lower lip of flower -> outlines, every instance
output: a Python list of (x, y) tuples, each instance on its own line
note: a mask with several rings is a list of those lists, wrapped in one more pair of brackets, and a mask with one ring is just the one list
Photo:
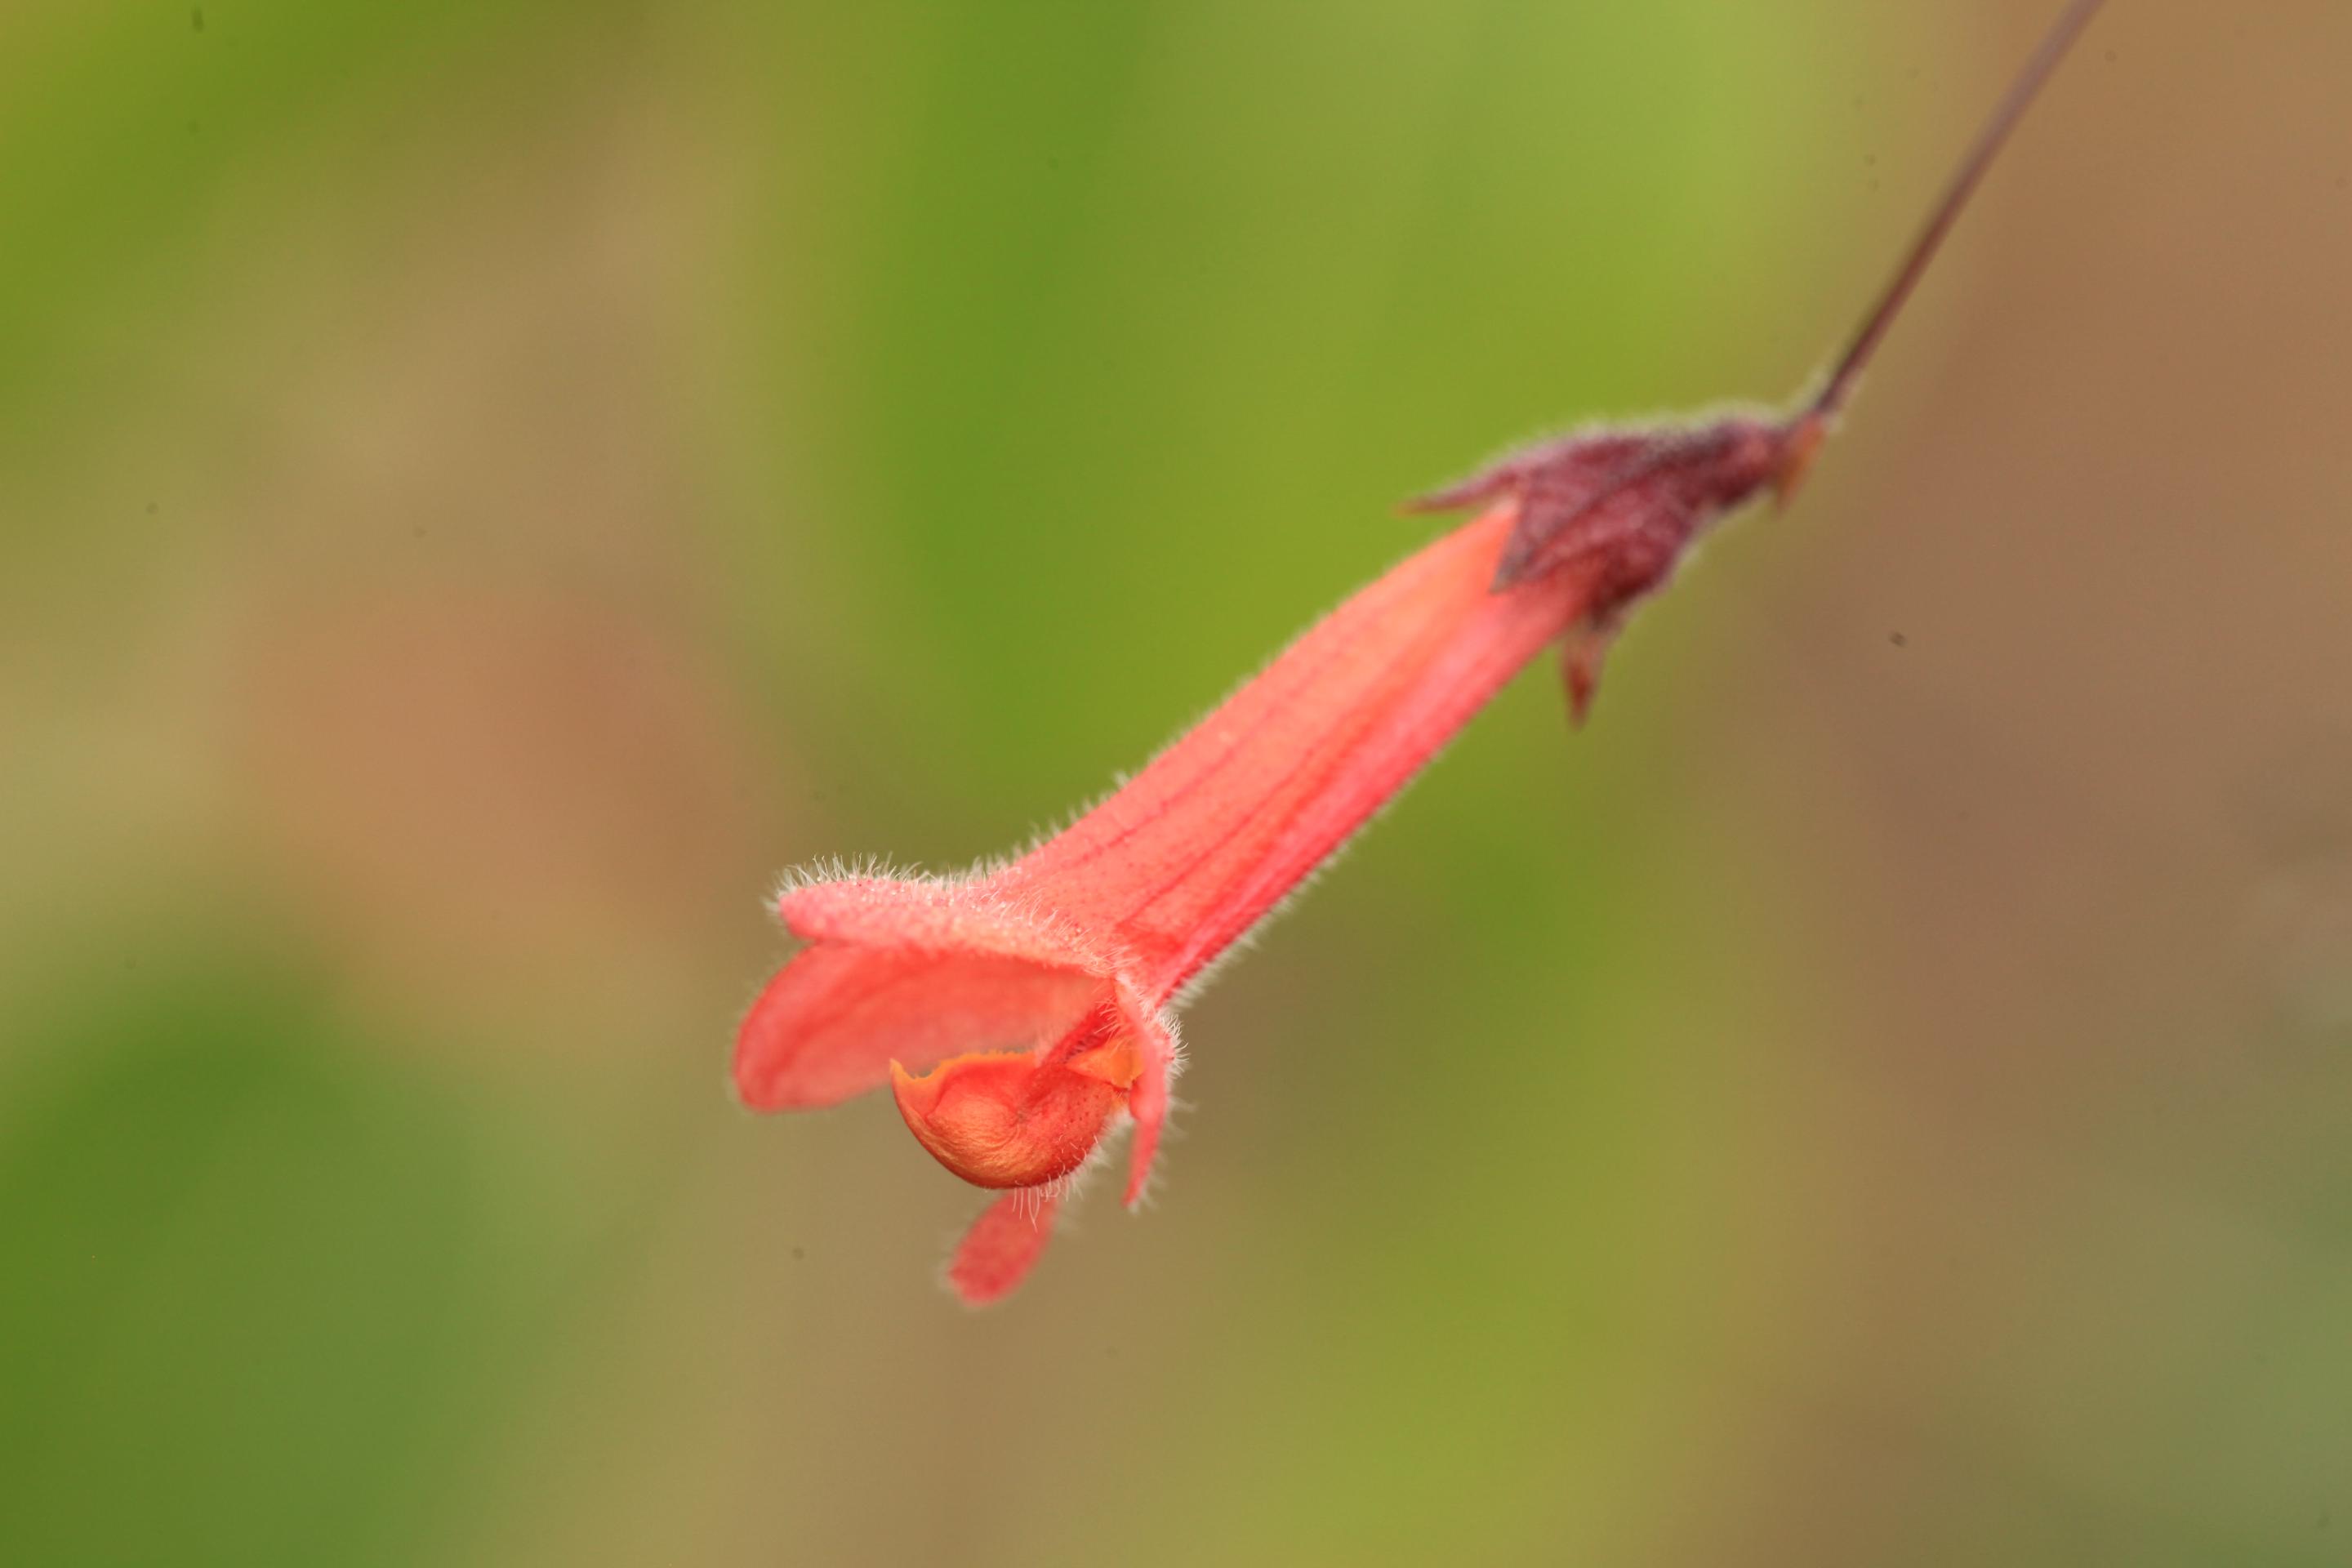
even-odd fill
[(1084, 1163), (1124, 1107), (1142, 1065), (1133, 1041), (1118, 1033), (1116, 1010), (1107, 1007), (1094, 1011), (1042, 1059), (1029, 1051), (972, 1053), (949, 1059), (920, 1077), (891, 1063), (893, 1094), (902, 1116), (918, 1141), (952, 1173), (984, 1189), (1039, 1186), (1068, 1175)]

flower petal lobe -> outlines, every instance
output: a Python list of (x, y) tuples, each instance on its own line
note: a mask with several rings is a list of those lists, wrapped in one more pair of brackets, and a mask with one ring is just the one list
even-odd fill
[(1050, 1240), (1061, 1201), (1059, 1192), (1050, 1188), (1038, 1191), (1014, 1191), (1001, 1196), (987, 1207), (959, 1243), (946, 1271), (947, 1283), (963, 1303), (974, 1308), (989, 1305), (1011, 1292), (1034, 1266)]

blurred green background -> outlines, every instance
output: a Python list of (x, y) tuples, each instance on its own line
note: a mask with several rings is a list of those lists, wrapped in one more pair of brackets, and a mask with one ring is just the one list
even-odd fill
[(766, 5), (12, 0), (0, 14), (0, 1563), (2316, 1563), (2352, 1561), (2352, 466), (2349, 13), (2333, 3), (2116, 7), (2029, 123), (1799, 508), (1723, 541), (1621, 649), (1591, 730), (1570, 739), (1549, 676), (1524, 679), (1187, 1020), (1193, 1063), (1155, 1208), (1131, 1219), (1098, 1190), (1019, 1298), (968, 1315), (930, 1278), (977, 1200), (920, 1154), (886, 1101), (769, 1121), (733, 1105), (726, 1068), (736, 1016), (783, 950), (759, 901), (781, 867), (836, 853), (951, 867), (1014, 845), (1132, 765), (1319, 611), (1428, 534), (1389, 506), (1549, 423), (1790, 390), (1850, 325), (1965, 136), (2056, 3), (1419, 0)]

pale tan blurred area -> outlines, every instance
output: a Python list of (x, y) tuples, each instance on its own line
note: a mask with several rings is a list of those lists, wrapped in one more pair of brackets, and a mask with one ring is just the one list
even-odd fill
[[(121, 689), (64, 721), (100, 752), (112, 727), (155, 751), (111, 770), (118, 807), (175, 860), (230, 864), (286, 903), (381, 1005), (431, 1032), (483, 1005), (542, 1039), (551, 995), (595, 1016), (600, 975), (657, 1012), (708, 984), (695, 945), (740, 931), (757, 897), (755, 796), (790, 778), (791, 763), (754, 731), (725, 666), (698, 521), (709, 499), (690, 468), (696, 389), (683, 357), (700, 333), (727, 167), (659, 98), (660, 68), (586, 47), (575, 62), (585, 81), (551, 89), (486, 146), (477, 125), (406, 144), (352, 180), (345, 153), (280, 148), (223, 194), (193, 263), (206, 310), (174, 322), (161, 384), (147, 386), (110, 435), (142, 456), (152, 553), (125, 564), (122, 591), (156, 605), (114, 658)], [(319, 199), (289, 209), (279, 193), (309, 163)], [(738, 908), (711, 908), (705, 890), (730, 876), (748, 882)], [(609, 1016), (587, 1037), (631, 1038)], [(633, 1049), (666, 1055), (670, 1042), (638, 1036)]]
[[(269, 932), (314, 964), (365, 1066), (430, 1083), (495, 1147), (486, 1198), (545, 1253), (488, 1292), (527, 1321), (435, 1560), (490, 1564), (1329, 1562), (1915, 1563), (2307, 1560), (2352, 1542), (2352, 6), (2116, 0), (2022, 131), (1790, 513), (1746, 518), (1633, 634), (1582, 735), (1532, 678), (1198, 1009), (1165, 1199), (1132, 1220), (1097, 1190), (1023, 1299), (964, 1315), (924, 1275), (973, 1207), (877, 1103), (757, 1121), (733, 1107), (725, 1068), (735, 1016), (782, 949), (758, 901), (784, 864), (837, 851), (954, 863), (1047, 823), (1418, 529), (1370, 512), (1277, 518), (1245, 484), (1279, 459), (1369, 484), (1387, 407), (1434, 421), (1474, 395), (1461, 364), (1585, 343), (1615, 374), (1714, 377), (1696, 395), (1776, 395), (1848, 325), (2051, 4), (1887, 8), (1820, 0), (1789, 48), (1820, 76), (1749, 86), (1795, 127), (1761, 163), (1798, 203), (1598, 213), (1529, 291), (1452, 289), (1444, 259), (1528, 267), (1485, 228), (1537, 207), (1467, 73), (1534, 24), (1511, 8), (1352, 14), (1335, 87), (1262, 59), (1245, 6), (1080, 37), (1136, 78), (1055, 66), (992, 13), (935, 32), (910, 9), (532, 26), (299, 138), (265, 141), (170, 264), (191, 295), (91, 359), (102, 442), (0, 472), (0, 506), (72, 520), (0, 599), (0, 787), (23, 903), (0, 914), (15, 954)], [(1217, 207), (1223, 119), (1339, 112), (1411, 94), (1428, 189), (1374, 203), (1337, 350), (1244, 316), (1313, 270), (1339, 128), (1267, 150), (1260, 211)], [(1147, 429), (1098, 512), (1033, 500), (1082, 449), (1100, 384)], [(1699, 302), (1591, 300), (1572, 283), (1678, 241), (1740, 223), (1738, 252), (1684, 262)], [(1375, 436), (1292, 453), (1260, 378), (1340, 395)], [(1611, 392), (1537, 365), (1486, 441)], [(1215, 516), (1139, 521), (1150, 491), (1214, 484)], [(1037, 103), (1051, 159), (983, 140)], [(55, 5), (0, 15), (0, 48), (58, 32)], [(1561, 94), (1604, 92), (1617, 67), (1544, 60)], [(1694, 335), (1649, 355), (1612, 349), (1625, 321)], [(110, 628), (71, 666), (47, 654), (94, 614)], [(39, 988), (46, 961), (18, 956), (0, 1005)], [(1156, 157), (1188, 227), (1157, 229)], [(992, 399), (1079, 427), (992, 425)]]
[[(2266, 1396), (2352, 1321), (2352, 1270), (2308, 1250), (2305, 1226), (2343, 1202), (2352, 1005), (2352, 8), (2113, 5), (2019, 140), (1935, 309), (1966, 312), (1964, 337), (1889, 352), (1802, 509), (1724, 552), (1773, 584), (1711, 668), (1729, 690), (1699, 750), (1729, 813), (1808, 825), (1791, 857), (1841, 888), (1835, 925), (1864, 1008), (1853, 1036), (1822, 1048), (1847, 1100), (1816, 1127), (1825, 1173), (1853, 1158), (1876, 1172), (1869, 1191), (1819, 1190), (1839, 1222), (1849, 1271), (1825, 1279), (1797, 1359), (1839, 1369), (1795, 1400), (1785, 1368), (1749, 1367), (1754, 1419), (1718, 1529), (1699, 1531), (1692, 1561), (1993, 1561), (2005, 1536), (1994, 1498), (2019, 1481), (2100, 1561), (2103, 1525), (2137, 1517), (2220, 1549), (2228, 1518), (2291, 1515), (2318, 1550), (2352, 1529), (2347, 1455), (2331, 1390), (2296, 1401), (2312, 1420), (2267, 1426)], [(1916, 1510), (1960, 1475), (1984, 1486), (1977, 1530), (1916, 1555)], [(2008, 4), (2013, 39), (2028, 39), (2050, 7)]]

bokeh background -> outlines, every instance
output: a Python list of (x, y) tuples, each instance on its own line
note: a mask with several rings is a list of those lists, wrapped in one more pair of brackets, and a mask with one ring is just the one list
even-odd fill
[(1549, 423), (1790, 390), (1843, 333), (2055, 0), (1750, 0), (729, 4), (9, 0), (0, 21), (0, 1558), (9, 1563), (2339, 1563), (2352, 1559), (2352, 11), (2334, 2), (2114, 6), (2021, 134), (1798, 508), (1727, 536), (1622, 647), (1591, 729), (1570, 738), (1549, 676), (1524, 679), (1190, 1017), (1186, 1111), (1153, 1211), (1130, 1219), (1099, 1191), (1013, 1303), (967, 1314), (932, 1274), (977, 1204), (874, 1100), (808, 1119), (753, 1119), (728, 1091), (733, 1023), (783, 948), (759, 900), (781, 867), (838, 852), (950, 867), (1014, 844), (1131, 766), (1318, 612), (1427, 534), (1390, 503)]

